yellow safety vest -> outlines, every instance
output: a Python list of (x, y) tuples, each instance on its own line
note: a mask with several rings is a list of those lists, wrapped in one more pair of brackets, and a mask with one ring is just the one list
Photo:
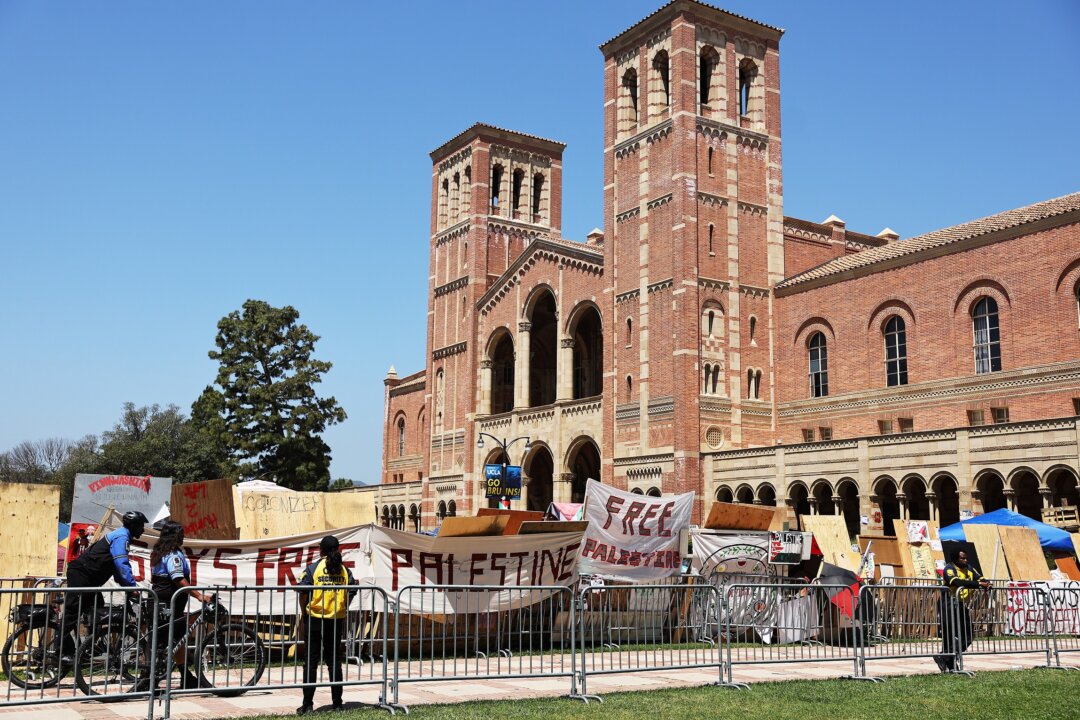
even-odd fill
[(314, 569), (310, 574), (310, 584), (314, 586), (307, 607), (308, 616), (324, 619), (340, 619), (345, 618), (349, 599), (347, 589), (340, 587), (326, 590), (320, 589), (320, 586), (342, 586), (350, 583), (351, 579), (347, 569), (343, 567), (341, 572), (337, 575), (330, 574), (326, 567), (326, 559), (322, 558), (314, 565)]
[(951, 590), (960, 602), (965, 603), (970, 597), (972, 592), (972, 588), (960, 587), (952, 588), (951, 581), (954, 577), (964, 581), (974, 580), (975, 574), (972, 569), (963, 570), (951, 564), (946, 568), (945, 575), (945, 579)]

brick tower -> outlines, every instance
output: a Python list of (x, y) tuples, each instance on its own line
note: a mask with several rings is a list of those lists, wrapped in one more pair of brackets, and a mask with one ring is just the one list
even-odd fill
[(610, 269), (605, 325), (617, 337), (605, 346), (605, 367), (611, 369), (604, 435), (613, 463), (605, 469), (605, 481), (624, 487), (631, 478), (653, 475), (665, 492), (697, 491), (700, 517), (703, 479), (702, 451), (770, 443), (776, 420), (773, 413), (773, 286), (782, 279), (784, 266), (778, 42), (783, 31), (691, 0), (676, 0), (601, 46), (605, 59), (605, 168), (604, 187), (605, 267)]
[(491, 285), (523, 251), (530, 239), (539, 235), (559, 236), (561, 217), (562, 143), (477, 123), (432, 152), (432, 200), (428, 319), (426, 413), (430, 433), (423, 512), (430, 519), (442, 501), (460, 514), (472, 514), (477, 472), (473, 466), (474, 420), (481, 393), (480, 347), (487, 339), (480, 337), (476, 303)]

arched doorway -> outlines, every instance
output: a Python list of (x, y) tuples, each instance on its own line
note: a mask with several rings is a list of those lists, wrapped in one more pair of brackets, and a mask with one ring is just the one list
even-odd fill
[(735, 494), (736, 502), (743, 504), (753, 504), (755, 497), (752, 488), (748, 485), (743, 485), (738, 488)]
[(579, 399), (597, 396), (602, 393), (603, 381), (603, 340), (601, 318), (595, 307), (589, 305), (581, 310), (575, 319), (571, 334), (573, 338), (573, 399)]
[(939, 527), (946, 527), (960, 521), (959, 497), (956, 480), (951, 475), (941, 474), (932, 481), (932, 488), (935, 494)]
[(1032, 519), (1041, 521), (1042, 500), (1039, 491), (1039, 482), (1035, 473), (1025, 468), (1014, 473), (1010, 479), (1010, 486), (1014, 493), (1015, 511)]
[(1051, 504), (1056, 507), (1080, 505), (1080, 490), (1078, 486), (1077, 477), (1070, 468), (1059, 467), (1051, 470), (1047, 475), (1047, 486), (1051, 491)]
[(456, 501), (452, 500), (447, 503), (447, 517), (456, 517)]
[(795, 514), (796, 524), (801, 527), (800, 516), (811, 515), (811, 509), (809, 501), (809, 493), (806, 487), (801, 483), (794, 483), (788, 486), (787, 504)]
[(976, 480), (976, 487), (980, 495), (983, 514), (1007, 507), (1007, 502), (1004, 493), (1004, 480), (996, 471), (990, 471), (982, 474)]
[(445, 501), (440, 501), (437, 506), (437, 517), (440, 523), (447, 515), (447, 506)]
[(591, 438), (583, 438), (574, 443), (570, 452), (570, 460), (568, 465), (573, 475), (573, 479), (571, 483), (571, 502), (579, 503), (584, 501), (586, 487), (588, 479), (600, 480), (601, 462), (598, 447)]
[(529, 319), (531, 324), (529, 344), (529, 384), (529, 407), (536, 407), (554, 403), (556, 397), (557, 339), (557, 312), (554, 296), (545, 290), (533, 305)]
[(514, 368), (515, 362), (513, 341), (509, 332), (503, 332), (492, 349), (490, 359), (492, 364), (491, 391), (491, 413), (496, 414), (512, 411), (514, 403)]
[(900, 519), (900, 510), (895, 481), (888, 477), (879, 478), (875, 486), (875, 493), (883, 527), (883, 534), (887, 536), (895, 536), (894, 520)]
[(718, 502), (729, 503), (734, 502), (734, 496), (730, 487), (722, 486), (716, 490), (715, 497)]
[(382, 519), (381, 524), (383, 527), (390, 528), (391, 526), (390, 508), (384, 505), (382, 508)]
[(661, 497), (662, 495), (661, 491), (655, 487), (650, 487), (645, 494), (647, 496), (657, 498)]
[(907, 519), (916, 520), (930, 520), (930, 512), (929, 501), (926, 495), (926, 485), (920, 476), (908, 476), (902, 484), (907, 512)]
[(840, 511), (844, 518), (848, 534), (853, 537), (858, 535), (860, 531), (860, 508), (858, 488), (854, 480), (844, 479), (838, 483), (837, 494), (840, 498)]
[(757, 495), (760, 505), (776, 507), (776, 495), (774, 487), (770, 484), (764, 483), (757, 488)]
[(833, 499), (833, 491), (831, 486), (826, 480), (819, 480), (813, 487), (813, 497), (816, 503), (816, 512), (820, 515), (832, 515), (836, 514)]
[(553, 479), (554, 465), (550, 451), (542, 444), (534, 449), (527, 460), (523, 470), (528, 478), (527, 495), (527, 507), (528, 511), (546, 512), (553, 499)]
[(413, 532), (418, 533), (420, 530), (420, 524), (421, 520), (419, 508), (415, 503), (410, 505), (409, 517), (413, 528)]

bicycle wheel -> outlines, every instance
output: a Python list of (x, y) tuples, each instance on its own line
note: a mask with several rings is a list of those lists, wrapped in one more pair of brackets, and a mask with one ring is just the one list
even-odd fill
[(248, 688), (257, 684), (267, 665), (267, 655), (262, 642), (251, 628), (241, 624), (236, 623), (216, 627), (204, 638), (199, 648), (199, 679), (203, 687), (238, 688), (232, 692), (215, 693), (224, 696), (236, 696), (246, 691), (239, 688)]
[(59, 627), (54, 621), (45, 625), (33, 627), (22, 625), (8, 638), (3, 647), (0, 661), (3, 671), (13, 684), (25, 689), (41, 689), (53, 687), (67, 674), (67, 670), (62, 668), (58, 657), (53, 656), (50, 663), (49, 649), (59, 631)]
[(128, 627), (87, 638), (79, 645), (75, 658), (75, 681), (78, 688), (89, 696), (116, 695), (134, 692), (140, 670), (146, 670), (145, 653), (134, 628)]

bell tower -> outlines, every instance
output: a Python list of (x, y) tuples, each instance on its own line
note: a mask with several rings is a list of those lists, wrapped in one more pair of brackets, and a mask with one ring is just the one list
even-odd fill
[(783, 221), (778, 44), (783, 31), (691, 0), (676, 0), (601, 46), (605, 61), (604, 174), (605, 267), (610, 268), (610, 325), (621, 336), (608, 347), (607, 367), (614, 368), (613, 411), (605, 414), (605, 438), (614, 438), (613, 463), (604, 479), (624, 488), (647, 476), (665, 492), (705, 492), (703, 453), (770, 442), (775, 419), (772, 407), (772, 288), (783, 276)]

